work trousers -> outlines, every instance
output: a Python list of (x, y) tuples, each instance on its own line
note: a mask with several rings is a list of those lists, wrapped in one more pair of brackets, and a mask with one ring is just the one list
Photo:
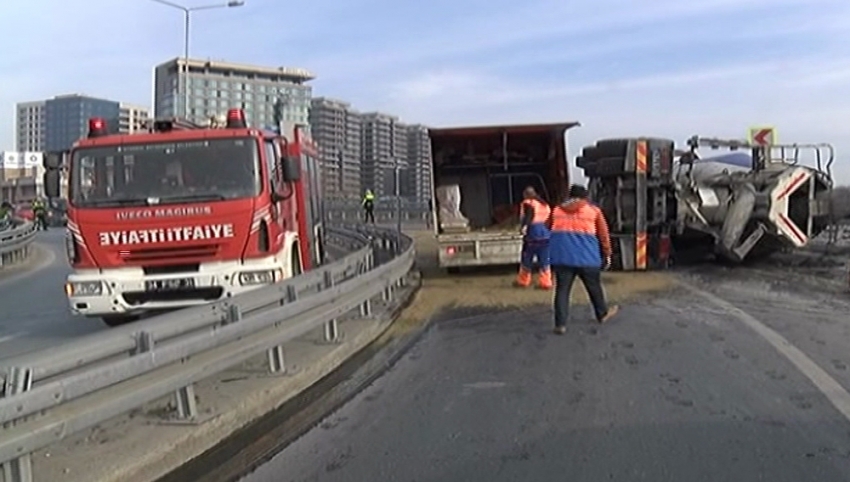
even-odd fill
[(609, 312), (601, 281), (601, 268), (560, 266), (551, 266), (555, 276), (554, 315), (555, 327), (564, 327), (569, 319), (570, 299), (570, 293), (576, 277), (580, 278), (587, 292), (593, 307), (598, 322)]
[(521, 267), (531, 272), (536, 257), (541, 273), (550, 268), (550, 261), (549, 240), (525, 240), (522, 245), (521, 258)]
[(371, 223), (375, 224), (374, 207), (368, 205), (364, 207), (365, 218), (365, 222), (367, 223), (371, 222)]

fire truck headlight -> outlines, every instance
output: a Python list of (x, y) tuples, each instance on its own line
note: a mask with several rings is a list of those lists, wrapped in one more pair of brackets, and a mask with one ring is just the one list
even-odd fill
[(103, 294), (103, 284), (98, 281), (93, 281), (89, 282), (72, 282), (66, 283), (66, 293), (69, 297), (74, 296), (78, 297), (91, 296), (99, 296)]
[(239, 275), (239, 283), (242, 285), (257, 285), (274, 283), (280, 280), (282, 276), (278, 270), (263, 270), (261, 271), (255, 271), (241, 272)]

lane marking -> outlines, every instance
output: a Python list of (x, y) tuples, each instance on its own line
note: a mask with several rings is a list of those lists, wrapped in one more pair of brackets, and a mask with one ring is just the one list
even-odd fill
[(780, 334), (739, 308), (717, 296), (701, 289), (680, 279), (681, 285), (689, 291), (724, 309), (764, 339), (795, 366), (803, 375), (807, 377), (846, 419), (850, 422), (850, 393), (837, 381), (818, 365), (801, 350), (796, 347)]

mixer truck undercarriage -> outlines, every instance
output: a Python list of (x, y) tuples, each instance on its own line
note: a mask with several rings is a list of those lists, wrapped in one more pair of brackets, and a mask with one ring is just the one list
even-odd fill
[[(713, 257), (736, 263), (765, 256), (784, 249), (803, 247), (831, 224), (829, 197), (832, 188), (831, 167), (834, 157), (833, 147), (826, 144), (758, 146), (741, 141), (694, 137), (688, 140), (688, 151), (676, 151), (673, 140), (642, 138), (602, 140), (584, 149), (575, 162), (588, 178), (591, 197), (602, 209), (608, 219), (615, 251), (614, 269), (627, 270), (664, 269), (676, 259), (694, 256)], [(700, 147), (730, 149), (730, 154), (701, 159), (698, 153)]]

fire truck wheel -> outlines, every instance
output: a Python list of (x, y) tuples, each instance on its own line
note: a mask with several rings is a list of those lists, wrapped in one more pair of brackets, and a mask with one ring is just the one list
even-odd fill
[(118, 327), (137, 320), (138, 318), (137, 316), (127, 315), (108, 315), (102, 317), (102, 321), (109, 327)]

